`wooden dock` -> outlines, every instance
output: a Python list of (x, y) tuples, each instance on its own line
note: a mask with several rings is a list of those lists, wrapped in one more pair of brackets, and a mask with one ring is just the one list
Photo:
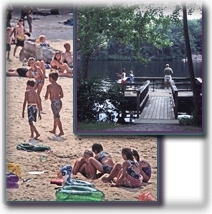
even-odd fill
[(175, 117), (172, 104), (172, 94), (170, 89), (155, 89), (154, 91), (150, 90), (149, 97), (149, 98), (142, 112), (139, 117), (140, 118), (135, 119), (134, 123), (158, 123), (175, 124), (179, 124), (179, 122)]
[[(193, 93), (190, 87), (190, 82), (187, 82), (188, 78), (183, 78), (179, 77), (174, 81), (173, 79), (170, 84), (171, 88), (169, 89), (163, 89), (163, 79), (157, 77), (153, 78), (143, 77), (137, 77), (143, 81), (140, 83), (137, 82), (133, 84), (126, 83), (123, 87), (123, 92), (125, 101), (121, 103), (119, 107), (119, 111), (121, 111), (121, 121), (125, 121), (124, 120), (127, 111), (130, 115), (130, 121), (132, 121), (132, 118), (135, 118), (134, 123), (148, 123), (179, 124), (178, 117), (179, 114), (191, 114), (194, 107), (193, 97)], [(196, 88), (197, 86), (201, 97), (202, 86), (201, 81), (197, 80), (202, 78), (196, 78)], [(142, 82), (146, 79), (151, 79), (144, 82)], [(162, 80), (162, 83), (157, 82)], [(153, 83), (150, 82), (153, 81)]]

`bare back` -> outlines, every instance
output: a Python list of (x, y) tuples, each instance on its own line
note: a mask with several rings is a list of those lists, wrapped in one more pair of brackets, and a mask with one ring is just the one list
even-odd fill
[(63, 92), (62, 88), (59, 84), (55, 83), (53, 83), (47, 86), (47, 91), (50, 95), (50, 100), (52, 101), (57, 100), (61, 100), (59, 99), (63, 98)]
[(25, 98), (27, 103), (30, 104), (34, 104), (39, 105), (38, 96), (36, 92), (32, 89), (28, 90), (25, 92)]

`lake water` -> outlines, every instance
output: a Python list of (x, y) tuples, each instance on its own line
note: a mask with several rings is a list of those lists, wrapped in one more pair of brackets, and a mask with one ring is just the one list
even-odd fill
[[(96, 77), (102, 80), (114, 82), (118, 79), (116, 73), (121, 73), (121, 68), (125, 68), (126, 70), (126, 75), (128, 76), (131, 69), (134, 73), (135, 77), (162, 77), (164, 76), (164, 72), (165, 64), (167, 64), (168, 63), (173, 70), (174, 74), (171, 76), (176, 77), (189, 77), (188, 68), (188, 64), (187, 62), (179, 61), (151, 61), (147, 64), (143, 64), (139, 62), (132, 61), (91, 61), (89, 67), (89, 72), (88, 76), (89, 78), (94, 77)], [(194, 69), (195, 77), (202, 77), (202, 61), (194, 61), (193, 64)], [(78, 69), (79, 71), (81, 65), (80, 61), (78, 61)]]

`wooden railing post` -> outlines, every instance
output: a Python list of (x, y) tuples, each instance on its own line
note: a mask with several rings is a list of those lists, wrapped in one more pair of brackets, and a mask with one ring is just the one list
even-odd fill
[(137, 93), (136, 104), (137, 118), (139, 118), (140, 108), (140, 91), (138, 88)]

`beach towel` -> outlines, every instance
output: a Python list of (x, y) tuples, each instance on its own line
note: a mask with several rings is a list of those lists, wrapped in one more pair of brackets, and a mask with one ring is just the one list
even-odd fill
[(21, 150), (29, 152), (40, 152), (52, 149), (48, 146), (40, 145), (33, 145), (26, 143), (20, 143), (19, 145), (18, 143), (17, 150)]

